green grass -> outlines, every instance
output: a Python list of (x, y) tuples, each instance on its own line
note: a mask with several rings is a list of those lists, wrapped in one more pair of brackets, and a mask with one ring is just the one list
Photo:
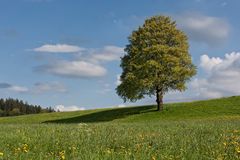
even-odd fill
[(84, 159), (89, 160), (94, 159), (138, 159), (146, 160), (163, 159), (230, 159), (228, 160), (240, 159), (240, 97), (234, 97), (185, 103), (165, 104), (163, 113), (156, 112), (156, 106), (147, 106), (123, 108), (111, 109), (101, 109), (60, 113), (51, 113), (35, 115), (29, 115), (13, 117), (4, 117), (0, 118), (0, 159), (25, 159), (53, 159), (68, 159), (72, 160)]

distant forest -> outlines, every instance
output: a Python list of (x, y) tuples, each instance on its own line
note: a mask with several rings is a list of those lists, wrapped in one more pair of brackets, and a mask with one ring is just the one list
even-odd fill
[(50, 107), (46, 108), (43, 108), (39, 105), (31, 105), (26, 102), (24, 102), (21, 100), (9, 98), (7, 99), (2, 99), (1, 97), (0, 102), (0, 117), (7, 116), (13, 116), (29, 114), (47, 113), (51, 112), (55, 112), (55, 110), (54, 109)]

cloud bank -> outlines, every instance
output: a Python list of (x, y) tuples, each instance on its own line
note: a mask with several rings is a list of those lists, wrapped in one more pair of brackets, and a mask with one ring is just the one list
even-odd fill
[(36, 68), (34, 69), (37, 71), (48, 73), (54, 75), (65, 77), (80, 78), (86, 78), (101, 77), (105, 75), (107, 71), (106, 70), (105, 68), (97, 64), (90, 63), (85, 61), (57, 61), (57, 62), (53, 64), (43, 65)]
[(72, 46), (65, 44), (51, 45), (47, 44), (42, 46), (38, 48), (33, 49), (34, 51), (39, 52), (69, 53), (72, 52), (77, 53), (71, 58), (74, 60), (56, 60), (55, 62), (38, 66), (33, 69), (36, 71), (46, 73), (57, 76), (71, 78), (95, 78), (104, 76), (107, 74), (107, 70), (104, 66), (104, 64), (108, 62), (120, 60), (120, 58), (124, 53), (124, 49), (121, 47), (109, 45), (110, 46), (105, 46), (102, 48), (85, 48), (77, 46)]
[(34, 94), (41, 94), (49, 92), (59, 93), (63, 93), (67, 91), (66, 87), (62, 84), (58, 82), (41, 82), (35, 83), (32, 87), (28, 87), (16, 85), (14, 85), (7, 83), (3, 82), (5, 83), (0, 83), (0, 89), (8, 90), (8, 91), (17, 93)]
[(49, 83), (43, 82), (37, 82), (39, 83), (35, 83), (33, 88), (32, 91), (34, 93), (40, 94), (42, 93), (51, 92), (62, 93), (67, 92), (67, 88), (62, 83), (56, 82), (47, 82)]
[(53, 108), (57, 111), (63, 112), (74, 111), (85, 110), (85, 108), (84, 107), (80, 107), (75, 105), (70, 106), (58, 105), (57, 105)]
[(178, 27), (185, 31), (191, 40), (207, 44), (208, 45), (213, 47), (222, 45), (225, 42), (229, 35), (230, 29), (230, 27), (227, 21), (223, 19), (216, 17), (207, 16), (196, 13), (186, 13), (175, 17), (177, 21)]
[(13, 92), (20, 93), (26, 93), (30, 90), (26, 87), (22, 86), (14, 85), (7, 83), (3, 82), (5, 83), (0, 83), (0, 89), (6, 89)]
[(77, 46), (65, 44), (47, 44), (43, 45), (37, 48), (34, 48), (33, 51), (38, 52), (43, 52), (58, 53), (74, 53), (82, 51), (86, 50), (85, 49)]
[(93, 53), (92, 54), (89, 58), (91, 61), (104, 62), (111, 61), (120, 60), (120, 58), (124, 53), (124, 49), (122, 47), (112, 46), (105, 46), (101, 49), (93, 49)]
[(207, 78), (198, 78), (192, 81), (191, 83), (191, 87), (195, 90), (197, 91), (199, 97), (206, 98), (216, 98), (225, 96), (236, 95), (240, 95), (240, 87), (239, 83), (240, 77), (240, 52), (233, 52), (228, 54), (227, 55), (226, 53), (224, 58), (217, 57), (213, 57), (211, 58), (207, 55), (202, 55), (200, 61), (200, 67), (205, 71), (206, 77)]

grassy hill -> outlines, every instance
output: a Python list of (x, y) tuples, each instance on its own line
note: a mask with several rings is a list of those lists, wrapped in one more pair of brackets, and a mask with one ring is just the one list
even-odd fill
[(0, 118), (0, 133), (1, 137), (0, 144), (0, 159), (71, 159), (85, 159), (89, 160), (94, 159), (124, 159), (152, 159), (150, 160), (162, 159), (228, 159), (232, 160), (240, 158), (240, 96), (233, 97), (184, 103), (165, 104), (163, 112), (156, 112), (156, 106), (147, 106), (120, 108), (101, 109), (71, 112), (50, 113), (34, 115), (29, 115), (13, 117), (4, 117)]
[(165, 104), (163, 112), (156, 112), (156, 106), (152, 105), (148, 106), (128, 107), (124, 108), (119, 108), (99, 109), (82, 111), (66, 112), (59, 112), (49, 113), (34, 115), (28, 115), (12, 117), (0, 117), (0, 124), (5, 123), (18, 123), (16, 124), (25, 123), (87, 123), (110, 122), (144, 122), (148, 121), (150, 122), (166, 120), (185, 120), (189, 119), (194, 120), (199, 119), (218, 118), (216, 119), (233, 118), (239, 118), (240, 114), (240, 96), (235, 96), (233, 97), (225, 98), (209, 100), (183, 103), (179, 103)]

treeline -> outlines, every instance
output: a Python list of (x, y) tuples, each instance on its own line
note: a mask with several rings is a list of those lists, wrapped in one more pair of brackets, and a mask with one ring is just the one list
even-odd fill
[(28, 114), (35, 114), (42, 113), (55, 112), (55, 110), (54, 109), (50, 107), (46, 108), (43, 108), (39, 105), (31, 105), (26, 102), (24, 102), (21, 100), (9, 98), (7, 99), (2, 99), (1, 97), (0, 102), (0, 116), (14, 116)]

